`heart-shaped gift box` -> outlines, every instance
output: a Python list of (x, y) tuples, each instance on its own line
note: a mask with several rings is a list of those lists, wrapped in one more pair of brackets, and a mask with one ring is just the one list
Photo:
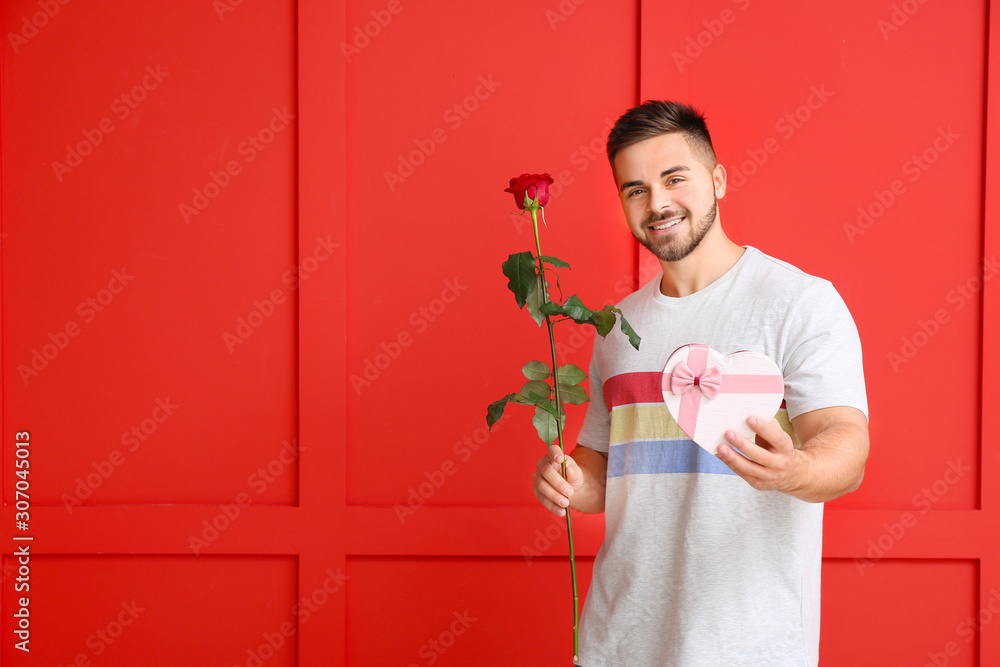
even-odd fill
[(727, 356), (707, 345), (689, 344), (680, 347), (671, 354), (665, 365), (662, 378), (662, 394), (668, 409), (682, 430), (696, 443), (714, 456), (720, 444), (724, 443), (726, 430), (734, 430), (752, 441), (755, 435), (746, 422), (752, 414), (769, 420), (777, 413), (784, 395), (783, 373), (767, 355), (751, 351), (739, 351)]

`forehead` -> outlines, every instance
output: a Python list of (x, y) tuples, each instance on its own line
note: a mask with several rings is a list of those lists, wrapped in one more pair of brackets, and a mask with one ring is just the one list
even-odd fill
[(618, 184), (634, 180), (647, 181), (658, 178), (659, 172), (678, 166), (683, 166), (693, 170), (700, 164), (682, 133), (673, 132), (656, 136), (630, 145), (620, 150), (615, 157), (615, 170)]

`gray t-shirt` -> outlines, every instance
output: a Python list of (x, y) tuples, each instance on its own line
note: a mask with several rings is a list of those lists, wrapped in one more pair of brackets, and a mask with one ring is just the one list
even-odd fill
[(768, 355), (783, 372), (786, 395), (776, 418), (800, 447), (789, 420), (811, 410), (848, 405), (868, 414), (859, 337), (851, 314), (831, 282), (805, 273), (748, 245), (745, 252), (730, 270), (707, 287), (682, 298), (664, 296), (659, 289), (662, 273), (618, 304), (643, 341), (637, 352), (618, 331), (596, 340), (590, 368), (591, 400), (578, 443), (608, 454), (605, 540), (598, 554), (581, 621), (579, 664), (583, 667), (736, 667), (740, 666), (813, 667), (818, 663), (821, 551), (823, 503), (808, 503), (777, 491), (757, 491), (716, 458), (701, 449), (680, 430), (661, 397), (661, 375), (668, 356), (682, 344), (706, 344), (725, 354), (747, 349)]

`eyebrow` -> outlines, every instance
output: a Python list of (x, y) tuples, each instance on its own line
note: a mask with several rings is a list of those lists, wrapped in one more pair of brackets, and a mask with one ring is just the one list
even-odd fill
[[(664, 178), (676, 172), (683, 171), (690, 171), (690, 168), (685, 166), (674, 166), (660, 173), (660, 179)], [(638, 185), (643, 185), (643, 181), (630, 181), (622, 184), (620, 188), (620, 192), (624, 191), (626, 188)]]

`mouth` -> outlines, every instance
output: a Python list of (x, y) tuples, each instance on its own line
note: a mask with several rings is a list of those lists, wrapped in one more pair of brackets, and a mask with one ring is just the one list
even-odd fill
[(685, 220), (686, 216), (679, 216), (668, 220), (662, 221), (650, 226), (649, 228), (654, 231), (661, 231), (668, 230), (675, 227), (680, 224)]

